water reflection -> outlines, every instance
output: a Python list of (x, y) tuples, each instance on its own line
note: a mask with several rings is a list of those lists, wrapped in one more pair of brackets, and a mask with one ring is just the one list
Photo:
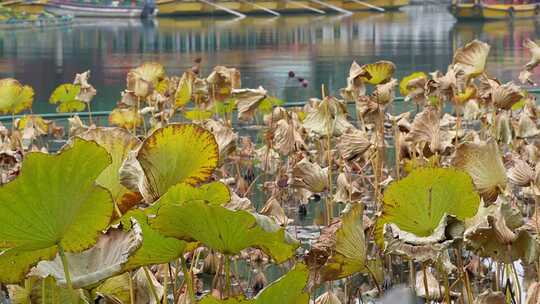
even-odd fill
[[(131, 20), (89, 20), (67, 27), (37, 30), (13, 31), (0, 31), (0, 76), (16, 78), (35, 87), (37, 94), (36, 108), (39, 113), (55, 109), (46, 103), (48, 96), (57, 84), (71, 81), (75, 72), (92, 69), (92, 80), (99, 91), (94, 110), (110, 109), (119, 97), (119, 92), (124, 86), (126, 71), (144, 61), (153, 60), (163, 63), (170, 73), (179, 73), (190, 66), (194, 58), (202, 57), (206, 65), (202, 72), (207, 73), (212, 66), (219, 64), (238, 67), (242, 72), (243, 86), (250, 87), (261, 84), (271, 92), (290, 101), (303, 101), (309, 96), (318, 96), (322, 82), (334, 94), (344, 84), (351, 61), (368, 62), (383, 59), (393, 60), (398, 66), (398, 78), (416, 70), (431, 71), (445, 68), (450, 61), (454, 48), (474, 38), (485, 40), (493, 46), (489, 61), (489, 69), (497, 76), (506, 80), (516, 77), (519, 67), (527, 58), (520, 42), (525, 38), (536, 36), (538, 25), (535, 20), (523, 20), (512, 23), (501, 22), (457, 24), (443, 6), (412, 6), (397, 12), (384, 14), (360, 13), (349, 17), (331, 16), (295, 16), (275, 18), (267, 17), (251, 17), (241, 20), (216, 18), (180, 19), (161, 19), (148, 23)], [(296, 80), (288, 79), (287, 74), (290, 69), (311, 83), (305, 90)]]

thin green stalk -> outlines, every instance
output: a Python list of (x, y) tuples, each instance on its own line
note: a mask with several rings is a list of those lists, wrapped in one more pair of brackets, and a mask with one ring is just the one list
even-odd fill
[(160, 299), (158, 295), (154, 285), (151, 278), (148, 268), (145, 266), (142, 267), (145, 274), (146, 279), (152, 294), (156, 302), (156, 303), (160, 303)]
[(66, 281), (67, 288), (70, 295), (71, 301), (74, 302), (73, 299), (73, 288), (71, 278), (69, 272), (69, 266), (68, 261), (63, 248), (61, 244), (57, 244), (59, 254), (61, 258), (63, 268)]
[(519, 280), (517, 271), (515, 267), (515, 265), (512, 261), (511, 266), (511, 267), (515, 282), (517, 290), (517, 292), (516, 292), (518, 296), (519, 303), (522, 303), (521, 286)]
[(182, 255), (180, 258), (182, 267), (182, 269), (184, 276), (184, 281), (187, 285), (188, 291), (192, 302), (195, 302), (195, 295), (193, 285), (193, 283), (190, 270), (188, 271), (185, 259), (184, 259)]
[(225, 273), (226, 279), (225, 294), (228, 298), (230, 295), (230, 263), (229, 256), (227, 255), (225, 255)]
[(170, 282), (172, 286), (172, 291), (174, 302), (175, 303), (177, 303), (178, 302), (176, 292), (177, 292), (176, 287), (176, 280), (177, 276), (174, 276), (172, 272), (172, 269), (170, 261), (168, 264), (168, 271), (170, 279)]
[(426, 268), (425, 266), (425, 262), (422, 262), (421, 265), (422, 265), (423, 279), (424, 288), (425, 294), (426, 303), (429, 303), (429, 300), (430, 298), (428, 285)]
[(132, 272), (130, 271), (128, 275), (129, 288), (130, 296), (130, 304), (134, 304), (135, 302), (135, 295), (133, 285)]
[(45, 279), (42, 279), (41, 284), (41, 290), (42, 304), (46, 304), (46, 288)]

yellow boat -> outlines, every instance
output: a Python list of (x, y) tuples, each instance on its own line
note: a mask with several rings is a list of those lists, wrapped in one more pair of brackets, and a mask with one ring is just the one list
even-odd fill
[[(302, 0), (258, 0), (226, 1), (214, 1), (214, 3), (225, 8), (244, 14), (260, 14), (265, 13), (265, 10), (271, 10), (282, 14), (291, 13), (321, 13), (330, 9), (326, 6), (322, 5), (318, 1)], [(157, 0), (158, 15), (199, 15), (222, 14), (225, 12), (203, 1), (190, 0), (186, 1), (180, 0)], [(370, 6), (380, 7), (386, 10), (395, 10), (410, 3), (410, 0), (367, 0), (363, 1), (351, 0), (328, 0), (323, 2), (330, 5), (351, 11), (363, 11), (372, 9)]]
[(25, 12), (29, 14), (39, 14), (43, 12), (46, 4), (47, 4), (47, 0), (26, 1), (22, 0), (9, 0), (7, 1), (0, 1), (0, 5), (12, 9), (16, 12), (20, 13)]
[(450, 12), (459, 20), (501, 20), (520, 19), (535, 18), (540, 15), (540, 4), (493, 4), (471, 3), (453, 3), (450, 7)]

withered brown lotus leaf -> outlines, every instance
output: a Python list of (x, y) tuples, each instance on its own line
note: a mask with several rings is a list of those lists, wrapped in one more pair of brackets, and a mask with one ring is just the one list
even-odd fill
[(278, 225), (283, 226), (287, 226), (292, 220), (289, 219), (285, 213), (284, 209), (281, 206), (280, 202), (274, 197), (270, 197), (262, 208), (259, 213), (267, 216), (275, 220)]
[(267, 96), (267, 91), (263, 87), (259, 86), (259, 88), (255, 89), (232, 89), (232, 96), (237, 100), (238, 117), (240, 120), (247, 121), (252, 120), (254, 116), (257, 109), (259, 105)]
[(540, 64), (540, 48), (537, 43), (529, 39), (526, 39), (523, 44), (524, 48), (528, 49), (531, 54), (531, 58), (530, 61), (525, 64), (524, 69), (528, 71), (532, 71), (535, 68)]
[(349, 161), (357, 159), (361, 157), (372, 145), (366, 133), (361, 131), (357, 129), (352, 129), (340, 136), (336, 146), (340, 155), (344, 160)]
[(306, 145), (302, 136), (300, 128), (300, 123), (293, 118), (289, 118), (288, 115), (286, 117), (276, 122), (276, 127), (274, 133), (274, 146), (278, 151), (284, 155), (288, 155), (294, 152), (302, 150), (306, 150)]
[(275, 150), (267, 146), (263, 146), (255, 151), (255, 158), (257, 161), (257, 167), (269, 174), (275, 174), (280, 166), (281, 164), (281, 159), (279, 153)]
[(524, 97), (520, 87), (510, 82), (505, 84), (494, 87), (492, 87), (491, 100), (495, 107), (500, 109), (507, 110), (511, 109), (514, 104), (518, 102)]
[(97, 93), (96, 89), (88, 82), (88, 80), (90, 76), (90, 71), (86, 71), (86, 72), (80, 74), (76, 74), (76, 76), (73, 84), (78, 85), (80, 86), (80, 90), (76, 97), (76, 99), (82, 101), (86, 103), (89, 103)]
[(490, 203), (495, 201), (500, 193), (506, 188), (506, 172), (502, 160), (502, 158), (497, 144), (493, 139), (486, 142), (474, 143), (466, 143), (457, 147), (453, 162), (454, 166), (467, 172), (472, 177), (475, 187), (485, 202)]
[(347, 79), (347, 87), (342, 89), (341, 90), (341, 95), (345, 100), (350, 101), (354, 101), (360, 96), (365, 95), (366, 89), (364, 79), (370, 79), (371, 75), (364, 68), (358, 65), (354, 60), (350, 68), (349, 75)]
[(219, 159), (221, 163), (226, 160), (228, 156), (236, 150), (236, 143), (238, 138), (238, 134), (231, 128), (225, 125), (223, 122), (214, 120), (205, 120), (203, 123), (204, 128), (210, 131), (214, 136), (218, 145), (219, 149)]
[[(241, 86), (240, 73), (237, 69), (233, 68), (229, 68), (222, 66), (216, 66), (213, 71), (206, 79), (208, 86), (208, 94), (211, 99), (215, 99), (221, 101), (225, 100), (226, 98), (230, 97), (233, 89), (239, 89)], [(198, 86), (197, 82), (195, 81), (193, 86)], [(198, 89), (194, 89), (195, 92)]]
[(292, 171), (292, 175), (289, 183), (292, 187), (299, 188), (303, 188), (313, 193), (320, 193), (326, 191), (328, 188), (328, 168), (323, 168), (317, 163), (310, 162), (308, 159), (304, 158), (293, 167)]
[(342, 303), (336, 295), (331, 291), (327, 291), (319, 296), (315, 301), (315, 304), (340, 304)]
[(362, 193), (359, 188), (358, 182), (352, 179), (351, 172), (341, 172), (338, 176), (336, 182), (336, 192), (333, 199), (337, 202), (348, 203), (359, 201), (362, 195)]
[(522, 111), (519, 117), (518, 123), (517, 124), (517, 128), (515, 128), (515, 132), (517, 137), (522, 138), (534, 137), (540, 134), (540, 131), (537, 126), (534, 120), (524, 111)]
[(529, 287), (527, 290), (527, 293), (526, 304), (536, 304), (540, 303), (540, 283), (538, 282), (533, 282)]
[(393, 102), (395, 98), (395, 89), (398, 83), (397, 79), (392, 79), (387, 82), (382, 84), (377, 85), (373, 94), (374, 99), (378, 104), (385, 105)]
[(522, 187), (529, 187), (533, 181), (534, 182), (536, 178), (536, 174), (533, 168), (525, 161), (516, 157), (514, 157), (512, 166), (508, 172), (508, 178), (511, 183), (517, 186)]
[(480, 294), (474, 301), (474, 304), (507, 304), (505, 296), (502, 292), (498, 291), (494, 291), (490, 289), (488, 289)]
[(416, 116), (412, 124), (411, 130), (407, 135), (406, 140), (415, 143), (427, 143), (432, 153), (437, 153), (441, 154), (452, 145), (449, 134), (441, 129), (440, 124), (440, 119), (438, 111), (435, 108), (429, 107)]
[(348, 129), (353, 128), (353, 126), (347, 119), (347, 112), (346, 105), (333, 97), (326, 97), (321, 101), (315, 102), (312, 109), (308, 112), (306, 117), (304, 120), (304, 128), (310, 133), (316, 136), (330, 136), (328, 135), (338, 136), (344, 133)]
[(476, 40), (475, 40), (460, 48), (455, 51), (452, 64), (455, 66), (458, 73), (463, 73), (466, 78), (472, 78), (484, 73), (487, 59), (490, 50), (490, 46), (486, 43)]

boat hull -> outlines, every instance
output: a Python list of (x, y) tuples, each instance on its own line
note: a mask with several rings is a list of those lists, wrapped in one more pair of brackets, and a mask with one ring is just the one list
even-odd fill
[[(270, 1), (264, 0), (260, 0), (254, 1), (250, 0), (248, 1), (219, 1), (218, 4), (229, 9), (234, 10), (243, 14), (263, 14), (267, 13), (261, 7), (278, 12), (282, 14), (307, 13), (313, 13), (317, 10), (331, 12), (335, 12), (329, 8), (309, 0), (291, 0), (293, 1), (279, 0)], [(203, 15), (226, 14), (226, 13), (202, 2), (194, 1), (161, 0), (156, 3), (159, 11), (159, 15)], [(354, 1), (348, 0), (344, 1), (340, 0), (326, 0), (325, 3), (351, 11), (360, 11), (371, 10), (368, 6)], [(411, 0), (367, 0), (366, 3), (389, 10), (393, 10), (409, 4)], [(254, 4), (248, 3), (253, 2)]]
[(459, 20), (501, 20), (524, 19), (537, 18), (540, 14), (540, 5), (534, 4), (512, 5), (485, 5), (463, 4), (454, 4), (450, 6), (450, 12)]
[[(108, 7), (86, 6), (65, 4), (55, 3), (49, 3), (45, 6), (45, 10), (53, 14), (60, 15), (70, 15), (75, 17), (102, 18), (140, 18), (143, 12), (143, 8), (121, 7)], [(154, 16), (156, 13), (154, 11)]]

